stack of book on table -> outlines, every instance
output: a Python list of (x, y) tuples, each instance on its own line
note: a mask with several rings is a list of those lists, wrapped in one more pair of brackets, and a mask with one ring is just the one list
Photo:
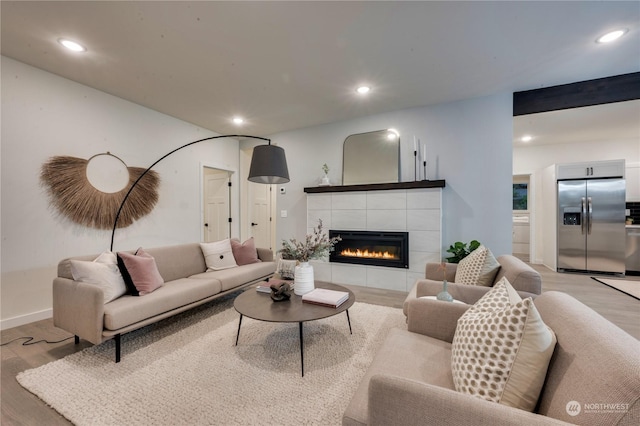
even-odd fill
[(336, 308), (348, 300), (349, 296), (348, 292), (339, 291), (320, 288), (316, 288), (310, 292), (303, 295), (301, 300), (305, 303), (315, 304), (318, 305)]
[(271, 285), (278, 285), (282, 283), (288, 283), (292, 291), (294, 287), (294, 282), (293, 280), (289, 280), (275, 279), (273, 278), (268, 281), (262, 281), (258, 283), (256, 289), (258, 292), (271, 293)]

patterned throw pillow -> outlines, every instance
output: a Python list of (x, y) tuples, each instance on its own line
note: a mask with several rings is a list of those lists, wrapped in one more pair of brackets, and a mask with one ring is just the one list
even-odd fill
[(495, 277), (498, 272), (500, 265), (495, 258), (489, 249), (482, 245), (480, 246), (459, 262), (456, 270), (455, 283), (482, 286), (492, 286)]
[(207, 271), (212, 271), (226, 269), (238, 266), (233, 255), (230, 239), (226, 239), (220, 241), (208, 243), (200, 243), (207, 267)]
[(452, 371), (455, 388), (459, 392), (475, 396), (490, 401), (533, 412), (535, 408), (545, 379), (548, 366), (556, 344), (555, 334), (543, 322), (531, 298), (521, 299), (506, 279), (502, 280), (459, 319), (452, 344)]
[(475, 304), (471, 306), (467, 312), (468, 314), (480, 312), (492, 312), (501, 311), (521, 301), (522, 300), (518, 293), (510, 284), (506, 277), (503, 277), (493, 288), (482, 296)]

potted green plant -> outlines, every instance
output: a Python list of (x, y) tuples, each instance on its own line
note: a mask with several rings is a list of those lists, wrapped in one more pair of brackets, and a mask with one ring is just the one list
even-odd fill
[(450, 257), (446, 258), (447, 262), (452, 263), (458, 263), (472, 252), (478, 248), (482, 244), (476, 240), (472, 240), (467, 247), (467, 244), (462, 242), (456, 242), (445, 251), (453, 255)]
[(325, 162), (322, 167), (323, 173), (324, 171), (324, 176), (321, 181), (321, 186), (328, 186), (330, 185), (330, 181), (328, 176), (329, 168), (327, 164)]

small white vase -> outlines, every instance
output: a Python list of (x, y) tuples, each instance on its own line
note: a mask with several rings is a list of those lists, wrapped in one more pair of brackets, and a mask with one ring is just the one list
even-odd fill
[(314, 289), (314, 273), (313, 266), (310, 265), (309, 262), (301, 262), (300, 265), (295, 267), (294, 288), (294, 293), (300, 296), (306, 294)]
[(325, 174), (323, 178), (322, 177), (320, 186), (330, 186), (330, 180), (327, 174)]

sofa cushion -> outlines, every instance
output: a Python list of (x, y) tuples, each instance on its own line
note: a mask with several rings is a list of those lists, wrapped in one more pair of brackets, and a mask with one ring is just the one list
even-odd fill
[(532, 412), (535, 408), (546, 376), (547, 369), (556, 344), (555, 334), (543, 322), (531, 298), (521, 300), (505, 278), (459, 318), (453, 341), (451, 363), (456, 391)]
[[(161, 287), (164, 281), (158, 270), (154, 257), (149, 254), (140, 247), (135, 254), (124, 252), (119, 252), (118, 255), (120, 269), (126, 284), (128, 281), (132, 295), (146, 295)], [(136, 288), (131, 288), (131, 284)]]
[(115, 254), (111, 252), (104, 252), (92, 261), (75, 260), (75, 259), (70, 260), (71, 273), (74, 280), (94, 285), (102, 289), (104, 297), (104, 303), (107, 303), (125, 294), (127, 289), (124, 281), (118, 267)]
[(213, 271), (231, 268), (238, 266), (234, 258), (231, 246), (230, 239), (226, 239), (221, 241), (206, 243), (200, 243), (207, 267), (207, 271)]
[(259, 281), (272, 275), (275, 270), (275, 262), (262, 262), (239, 266), (234, 268), (208, 272), (193, 275), (189, 278), (198, 279), (217, 279), (221, 284), (221, 291), (225, 291), (236, 287), (245, 284)]
[(168, 282), (157, 290), (143, 297), (138, 297), (126, 295), (119, 298), (106, 305), (104, 309), (104, 328), (108, 330), (117, 330), (155, 316), (220, 293), (221, 289), (220, 282), (212, 278), (207, 280), (202, 279), (198, 280), (185, 278)]
[(456, 270), (455, 282), (459, 284), (464, 284), (484, 286), (492, 286), (497, 273), (500, 268), (499, 264), (489, 249), (482, 245), (460, 261)]
[(165, 282), (167, 282), (187, 277), (194, 274), (204, 272), (207, 268), (201, 248), (199, 243), (188, 243), (186, 244), (149, 248), (145, 250), (156, 259), (156, 263), (159, 271)]
[[(575, 424), (604, 425), (637, 425), (640, 416), (640, 341), (568, 294), (556, 291), (546, 291), (534, 301), (536, 306), (547, 324), (553, 329), (557, 336), (557, 347), (550, 363), (547, 379), (539, 402), (538, 413)], [(578, 402), (583, 410), (577, 415), (570, 415), (565, 408), (572, 401)], [(611, 409), (598, 409), (599, 404), (612, 404)], [(587, 410), (587, 404), (595, 404), (597, 409)]]
[(343, 425), (368, 425), (368, 390), (370, 378), (377, 374), (385, 374), (410, 379), (453, 390), (454, 386), (450, 365), (451, 355), (451, 344), (443, 341), (405, 330), (394, 328), (389, 333), (381, 347), (375, 355), (374, 359), (360, 383), (343, 416)]
[(237, 265), (239, 266), (248, 264), (261, 262), (258, 256), (253, 237), (252, 237), (242, 243), (236, 239), (230, 239), (231, 244), (232, 252)]

